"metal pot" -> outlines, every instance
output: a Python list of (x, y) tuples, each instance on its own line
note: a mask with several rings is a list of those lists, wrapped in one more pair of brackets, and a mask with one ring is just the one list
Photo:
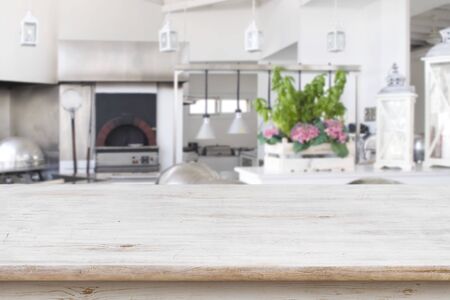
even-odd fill
[(45, 167), (45, 160), (43, 152), (38, 145), (28, 139), (16, 137), (12, 137), (4, 139), (0, 143), (0, 173), (17, 172), (23, 172), (41, 169)]

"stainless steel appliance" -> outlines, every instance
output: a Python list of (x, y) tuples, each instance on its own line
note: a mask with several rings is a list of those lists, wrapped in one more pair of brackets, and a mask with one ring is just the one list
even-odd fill
[(46, 169), (45, 158), (43, 153), (39, 146), (32, 141), (24, 138), (16, 137), (11, 137), (5, 139), (0, 142), (0, 183), (5, 183), (9, 184), (16, 183), (30, 183), (44, 180), (41, 173)]
[(255, 150), (251, 150), (253, 151), (242, 151), (239, 156), (239, 166), (244, 167), (255, 167), (259, 166), (257, 155), (257, 151)]
[(234, 152), (232, 148), (230, 146), (224, 145), (209, 145), (211, 146), (207, 146), (203, 147), (202, 154), (202, 155), (207, 156), (234, 156)]
[(126, 147), (96, 147), (96, 172), (101, 173), (113, 173), (117, 172), (124, 173), (134, 173), (155, 172), (159, 172), (159, 149), (155, 146), (141, 146), (137, 147), (130, 146)]

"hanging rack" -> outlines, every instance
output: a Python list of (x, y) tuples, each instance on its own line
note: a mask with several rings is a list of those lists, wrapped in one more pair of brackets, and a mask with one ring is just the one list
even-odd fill
[[(173, 163), (182, 162), (181, 136), (177, 136), (182, 129), (178, 119), (182, 120), (182, 99), (179, 93), (180, 76), (184, 73), (199, 73), (209, 71), (220, 73), (232, 73), (237, 71), (249, 73), (271, 72), (277, 67), (271, 64), (214, 63), (198, 63), (179, 65), (174, 68), (174, 114), (175, 114), (173, 131), (173, 143), (174, 147), (173, 154)], [(360, 136), (359, 105), (359, 73), (362, 68), (358, 65), (331, 65), (333, 64), (321, 65), (291, 64), (293, 65), (276, 65), (282, 68), (286, 72), (298, 72), (300, 76), (304, 73), (315, 73), (317, 74), (329, 72), (336, 72), (340, 70), (354, 74), (354, 110), (356, 130), (355, 134), (356, 138), (355, 149), (355, 160), (359, 157), (358, 141)]]
[[(275, 68), (275, 66), (271, 64), (258, 64), (224, 63), (198, 63), (192, 64), (179, 65), (175, 67), (175, 71), (194, 73), (197, 72), (203, 72), (206, 70), (217, 72), (235, 72), (238, 70), (242, 72), (252, 72), (257, 73), (271, 70), (272, 72)], [(301, 65), (295, 64), (293, 65), (277, 65), (287, 72), (297, 72), (299, 71), (313, 73), (318, 73), (331, 71), (335, 72), (341, 70), (348, 72), (360, 72), (362, 68), (358, 65)]]

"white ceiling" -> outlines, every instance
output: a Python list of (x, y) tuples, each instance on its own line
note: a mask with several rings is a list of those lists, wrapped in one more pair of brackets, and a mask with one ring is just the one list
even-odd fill
[[(411, 0), (411, 41), (412, 47), (419, 47), (428, 45), (426, 41), (434, 28), (439, 30), (450, 26), (450, 0)], [(173, 12), (196, 9), (223, 8), (248, 6), (251, 7), (251, 0), (145, 0), (161, 5), (163, 12)], [(358, 8), (366, 5), (376, 0), (340, 0), (339, 5), (343, 7), (353, 7)], [(327, 6), (332, 5), (333, 0), (290, 0), (293, 1), (299, 1), (299, 4), (309, 6)], [(281, 1), (279, 0), (257, 0), (258, 5), (266, 1)]]
[[(246, 6), (250, 8), (252, 4), (252, 0), (146, 0), (162, 6), (162, 12), (177, 12), (186, 10), (201, 9), (207, 9), (213, 7), (216, 9), (226, 7), (232, 7), (236, 8), (239, 7)], [(271, 1), (275, 0), (256, 0), (257, 6), (264, 2)], [(280, 1), (276, 0), (274, 1)], [(293, 0), (291, 1), (297, 1)]]

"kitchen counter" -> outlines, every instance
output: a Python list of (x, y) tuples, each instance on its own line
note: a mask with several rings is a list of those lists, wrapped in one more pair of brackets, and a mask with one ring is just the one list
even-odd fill
[(423, 168), (419, 166), (415, 170), (407, 172), (395, 169), (375, 170), (372, 165), (357, 165), (354, 172), (321, 172), (299, 173), (275, 173), (266, 171), (263, 167), (238, 167), (234, 169), (239, 175), (239, 180), (244, 183), (249, 184), (290, 184), (337, 185), (345, 185), (355, 181), (363, 179), (376, 180), (381, 179), (398, 182), (398, 183), (416, 185), (416, 184), (433, 185), (448, 185), (450, 182), (450, 168)]
[(0, 186), (0, 299), (48, 299), (49, 295), (61, 299), (228, 299), (399, 299), (447, 299), (450, 289), (450, 187), (387, 186), (162, 186), (91, 184), (93, 185)]

